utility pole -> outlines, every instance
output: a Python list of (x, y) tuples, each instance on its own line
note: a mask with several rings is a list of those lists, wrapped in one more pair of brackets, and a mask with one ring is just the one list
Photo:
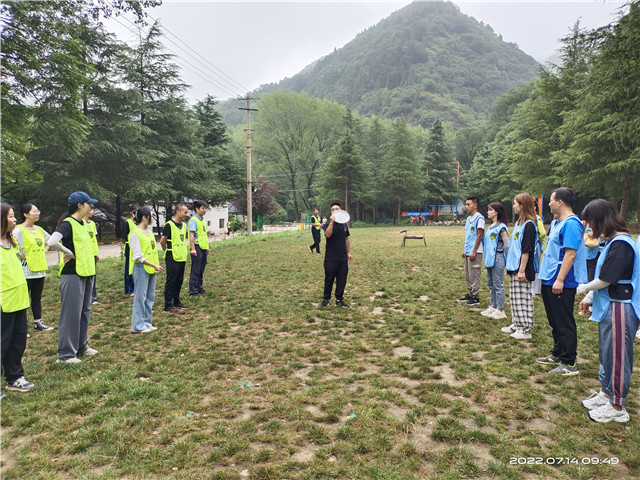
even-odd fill
[(246, 98), (239, 100), (246, 100), (246, 108), (238, 108), (246, 111), (247, 125), (245, 130), (247, 134), (247, 142), (246, 146), (247, 158), (247, 228), (247, 234), (252, 235), (252, 192), (251, 169), (251, 138), (250, 115), (250, 111), (259, 111), (256, 109), (251, 109), (250, 106), (251, 97), (247, 94)]

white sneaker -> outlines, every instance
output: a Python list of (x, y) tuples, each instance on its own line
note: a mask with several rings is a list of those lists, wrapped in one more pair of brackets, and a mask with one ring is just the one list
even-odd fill
[(639, 328), (636, 333), (636, 339), (640, 339), (640, 328)]
[(491, 315), (492, 313), (497, 310), (492, 306), (489, 306), (489, 307), (481, 312), (479, 313), (482, 315), (486, 317), (491, 317)]
[(590, 419), (596, 422), (602, 423), (606, 423), (612, 421), (623, 423), (628, 421), (630, 417), (624, 407), (619, 411), (613, 408), (612, 404), (608, 400), (605, 404), (595, 409), (588, 412), (588, 415)]
[(532, 337), (531, 333), (525, 333), (523, 329), (517, 327), (516, 331), (510, 334), (511, 337), (517, 339), (531, 339)]
[(501, 331), (504, 333), (508, 333), (510, 334), (515, 332), (516, 330), (516, 326), (513, 324), (510, 325), (502, 328), (501, 327)]
[(589, 410), (593, 410), (604, 405), (605, 403), (609, 403), (609, 401), (602, 390), (598, 391), (600, 392), (594, 393), (589, 397), (581, 402), (582, 406)]
[(496, 319), (504, 319), (508, 317), (504, 311), (504, 310), (495, 309), (493, 313), (490, 316), (489, 314), (489, 318)]
[(77, 364), (82, 362), (81, 361), (80, 359), (76, 357), (71, 357), (73, 358), (65, 359), (58, 359), (57, 358), (56, 363)]
[(80, 353), (80, 355), (93, 356), (99, 353), (98, 351), (90, 347), (87, 347), (84, 351)]

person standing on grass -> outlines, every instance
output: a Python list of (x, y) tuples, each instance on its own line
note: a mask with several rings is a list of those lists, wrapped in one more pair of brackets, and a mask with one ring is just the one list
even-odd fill
[(1, 226), (0, 235), (0, 279), (1, 335), (1, 360), (2, 370), (7, 382), (7, 390), (25, 393), (33, 389), (34, 384), (26, 380), (22, 363), (22, 358), (26, 347), (27, 335), (27, 310), (30, 304), (27, 283), (23, 270), (18, 247), (12, 234), (17, 222), (12, 206), (2, 203), (0, 207)]
[(352, 258), (350, 251), (349, 231), (347, 225), (335, 222), (334, 212), (341, 209), (340, 203), (334, 202), (331, 206), (330, 210), (332, 214), (329, 219), (322, 227), (325, 232), (326, 241), (324, 265), (325, 274), (324, 289), (324, 295), (321, 303), (321, 307), (325, 307), (329, 304), (333, 287), (334, 279), (336, 284), (335, 294), (336, 302), (336, 306), (349, 309), (349, 305), (344, 302), (344, 291), (346, 284), (348, 272), (348, 263)]
[(207, 210), (207, 204), (202, 201), (196, 200), (193, 207), (195, 214), (188, 222), (189, 237), (191, 261), (191, 267), (189, 283), (189, 295), (194, 296), (204, 295), (205, 291), (203, 287), (203, 277), (207, 262), (209, 251), (209, 246), (206, 222), (203, 218)]
[(584, 227), (578, 216), (573, 213), (574, 193), (570, 188), (561, 187), (552, 192), (549, 204), (550, 209), (557, 217), (557, 222), (550, 231), (539, 274), (542, 284), (542, 296), (548, 320), (552, 330), (554, 343), (550, 356), (537, 358), (537, 363), (544, 365), (551, 365), (555, 367), (548, 373), (570, 376), (580, 373), (576, 364), (577, 350), (577, 333), (575, 319), (573, 313), (576, 290), (579, 283), (586, 283), (587, 278), (585, 252), (583, 234)]
[(491, 221), (491, 223), (484, 233), (483, 244), (484, 242), (484, 264), (487, 270), (487, 282), (490, 292), (490, 306), (480, 313), (488, 318), (500, 319), (507, 318), (504, 311), (505, 305), (504, 272), (509, 244), (509, 238), (507, 226), (507, 216), (503, 205), (499, 202), (493, 202), (488, 205), (487, 216)]
[[(94, 214), (94, 208), (91, 204), (91, 209), (88, 213), (83, 220), (84, 222), (92, 242), (92, 248), (96, 265), (96, 272), (97, 270), (97, 264), (100, 260), (99, 255), (99, 248), (97, 238), (97, 230), (95, 222), (91, 221), (91, 218)], [(91, 304), (97, 304), (97, 291), (96, 289), (97, 277), (94, 277), (91, 299)]]
[(465, 208), (470, 216), (466, 219), (465, 228), (465, 239), (464, 248), (462, 254), (465, 264), (465, 281), (467, 286), (468, 292), (465, 296), (456, 301), (463, 303), (469, 306), (479, 305), (479, 297), (483, 249), (482, 241), (485, 228), (485, 217), (478, 212), (479, 198), (475, 196), (466, 198)]
[(88, 331), (91, 313), (91, 297), (95, 275), (95, 257), (91, 238), (83, 220), (98, 201), (81, 191), (71, 193), (68, 199), (69, 216), (62, 221), (48, 242), (49, 247), (65, 252), (59, 273), (60, 281), (61, 307), (58, 334), (58, 345), (57, 362), (73, 364), (82, 362), (78, 357), (83, 355), (92, 356), (99, 352), (88, 345)]
[(531, 338), (534, 325), (533, 315), (534, 311), (532, 291), (532, 286), (539, 260), (536, 245), (537, 241), (536, 228), (536, 217), (533, 198), (529, 193), (525, 192), (517, 195), (514, 199), (513, 210), (519, 217), (512, 232), (506, 264), (507, 272), (509, 276), (511, 313), (512, 313), (512, 324), (501, 329), (505, 333), (509, 333), (511, 337), (519, 340)]
[(589, 283), (579, 285), (576, 292), (580, 295), (589, 292), (580, 304), (580, 312), (588, 316), (590, 305), (593, 309), (592, 318), (599, 326), (599, 358), (600, 362), (599, 377), (601, 388), (599, 392), (582, 401), (582, 405), (589, 410), (588, 416), (593, 421), (603, 423), (613, 421), (622, 423), (629, 421), (629, 415), (624, 407), (633, 368), (633, 342), (638, 329), (638, 324), (640, 317), (640, 252), (629, 234), (624, 221), (610, 202), (602, 199), (597, 199), (590, 202), (582, 212), (582, 218), (592, 227), (594, 238), (602, 238), (606, 243), (598, 259), (595, 271), (595, 278)]
[(313, 244), (308, 248), (312, 254), (315, 248), (317, 254), (319, 255), (321, 254), (320, 249), (321, 238), (320, 231), (322, 229), (322, 225), (320, 221), (319, 212), (318, 208), (314, 208), (313, 213), (311, 217), (311, 230), (313, 238)]
[(46, 257), (46, 245), (51, 236), (45, 230), (34, 224), (39, 220), (40, 212), (36, 206), (30, 203), (25, 203), (21, 209), (21, 218), (23, 222), (12, 232), (19, 248), (24, 273), (29, 291), (31, 308), (34, 320), (34, 331), (52, 331), (54, 328), (42, 322), (42, 308), (41, 301), (45, 279), (48, 268)]
[(140, 207), (136, 213), (137, 227), (130, 233), (129, 242), (131, 252), (130, 271), (133, 276), (136, 287), (134, 296), (131, 321), (131, 333), (148, 333), (158, 329), (152, 325), (152, 309), (155, 299), (156, 273), (163, 270), (159, 263), (159, 257), (154, 235), (150, 228), (153, 224), (153, 218), (149, 207)]
[(136, 227), (134, 220), (137, 207), (133, 205), (129, 205), (129, 218), (123, 223), (123, 227), (124, 251), (125, 260), (124, 279), (124, 284), (125, 294), (132, 296), (134, 295), (134, 284), (133, 277), (129, 272), (130, 268), (129, 264), (130, 254), (130, 247), (128, 241), (129, 235)]
[(187, 206), (181, 203), (176, 206), (174, 216), (165, 224), (160, 241), (160, 244), (164, 252), (164, 256), (166, 264), (166, 280), (164, 293), (165, 299), (164, 311), (171, 313), (179, 313), (181, 309), (185, 309), (189, 307), (180, 301), (180, 292), (183, 284), (187, 255), (189, 251), (187, 241), (187, 224), (185, 223), (188, 217), (188, 210)]

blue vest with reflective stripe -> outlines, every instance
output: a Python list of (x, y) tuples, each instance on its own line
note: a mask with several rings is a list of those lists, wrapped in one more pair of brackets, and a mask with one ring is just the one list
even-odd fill
[[(527, 223), (531, 223), (536, 226), (534, 222), (529, 219), (521, 225), (515, 224), (511, 236), (506, 263), (506, 267), (507, 271), (518, 271), (520, 267), (522, 252), (522, 239), (525, 227)], [(533, 258), (534, 271), (538, 273), (539, 257), (538, 249), (534, 247), (534, 260)]]
[[(573, 214), (562, 220), (557, 222), (549, 232), (547, 244), (543, 257), (539, 277), (542, 281), (547, 281), (555, 277), (560, 264), (560, 254), (563, 249), (560, 238), (560, 234), (566, 222), (573, 221), (581, 222), (577, 215)], [(584, 239), (581, 234), (580, 241), (572, 267), (574, 278), (577, 283), (587, 283), (586, 256), (584, 243)]]
[[(490, 268), (494, 267), (497, 253), (497, 250), (502, 230), (506, 230), (508, 234), (507, 226), (503, 223), (499, 223), (494, 227), (489, 226), (486, 230), (483, 237), (484, 259), (484, 263), (485, 267)], [(506, 256), (503, 250), (503, 254), (506, 263)]]
[(470, 255), (471, 251), (472, 251), (476, 241), (477, 237), (477, 225), (480, 218), (485, 219), (481, 214), (478, 214), (473, 222), (470, 221), (471, 216), (466, 219), (465, 228), (465, 245), (464, 250), (466, 256)]
[(596, 265), (595, 278), (598, 278), (599, 275), (610, 247), (614, 241), (623, 241), (629, 244), (634, 250), (634, 263), (632, 276), (631, 280), (619, 280), (618, 284), (629, 284), (633, 287), (632, 298), (629, 300), (612, 300), (609, 295), (608, 291), (609, 287), (607, 287), (594, 291), (593, 300), (593, 313), (592, 317), (595, 322), (601, 322), (605, 317), (608, 311), (610, 303), (614, 301), (622, 303), (631, 303), (637, 317), (640, 319), (640, 254), (636, 245), (634, 245), (633, 240), (628, 234), (620, 234), (613, 237), (606, 245), (601, 253)]

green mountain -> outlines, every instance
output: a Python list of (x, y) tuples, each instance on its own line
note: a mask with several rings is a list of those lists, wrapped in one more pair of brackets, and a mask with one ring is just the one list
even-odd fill
[[(307, 93), (318, 98), (325, 98), (346, 105), (364, 115), (375, 115), (388, 118), (403, 117), (410, 123), (428, 127), (438, 115), (458, 128), (476, 124), (487, 118), (495, 101), (509, 89), (530, 82), (536, 78), (539, 65), (534, 59), (520, 50), (515, 44), (504, 42), (491, 28), (460, 12), (459, 8), (449, 1), (413, 2), (359, 34), (343, 47), (309, 65), (299, 73), (276, 84), (262, 85), (254, 94), (258, 96), (272, 91), (288, 90)], [(234, 115), (239, 123), (242, 117)]]

